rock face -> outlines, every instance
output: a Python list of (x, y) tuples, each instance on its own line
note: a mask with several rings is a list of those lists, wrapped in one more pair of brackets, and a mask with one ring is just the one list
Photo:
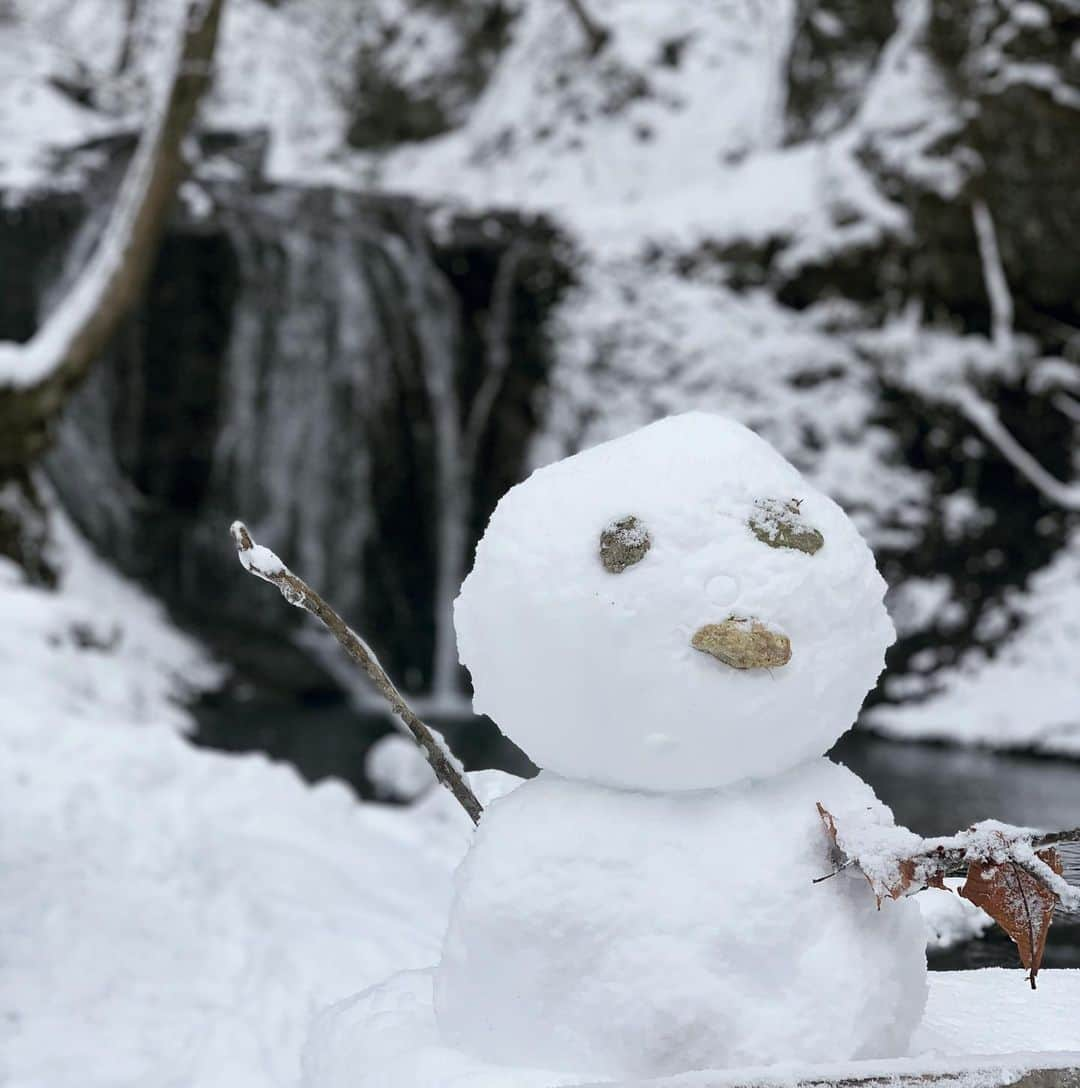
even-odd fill
[[(73, 398), (48, 467), (65, 504), (93, 541), (125, 570), (147, 580), (179, 613), (243, 656), (260, 631), (295, 625), (291, 611), (234, 573), (224, 528), (241, 515), (373, 641), (393, 672), (412, 689), (460, 691), (448, 609), (475, 540), (498, 496), (518, 478), (543, 397), (549, 357), (545, 318), (566, 277), (552, 253), (552, 230), (508, 216), (434, 218), (431, 211), (406, 199), (262, 186), (249, 180), (201, 185), (198, 206), (188, 205), (167, 235), (144, 303), (96, 374)], [(82, 209), (71, 203), (27, 210), (0, 235), (0, 243), (23, 253), (39, 250), (41, 235), (67, 240)], [(31, 328), (36, 300), (23, 290), (4, 311), (9, 336)], [(38, 283), (58, 272), (44, 264)]]

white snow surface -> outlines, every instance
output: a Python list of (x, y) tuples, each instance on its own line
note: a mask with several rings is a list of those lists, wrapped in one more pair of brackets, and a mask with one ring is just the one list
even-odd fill
[(866, 784), (844, 768), (820, 758), (776, 778), (715, 791), (661, 795), (610, 789), (542, 773), (487, 809), (472, 848), (455, 879), (456, 892), (435, 982), (436, 1016), (445, 1042), (488, 1062), (609, 1075), (657, 1075), (690, 1069), (903, 1055), (922, 1013), (926, 992), (924, 927), (916, 904), (902, 900), (879, 911), (862, 875), (847, 872), (815, 886), (811, 881), (829, 871), (829, 842), (814, 805), (836, 806), (851, 820), (868, 817), (889, 826), (892, 817)]
[[(473, 679), (475, 710), (489, 715), (538, 765), (569, 777), (650, 790), (692, 790), (780, 772), (824, 752), (853, 723), (864, 698), (876, 681), (894, 632), (882, 602), (885, 586), (866, 544), (839, 506), (810, 485), (763, 440), (734, 421), (701, 412), (669, 418), (535, 472), (503, 497), (493, 514), (454, 609), (460, 654)], [(695, 630), (731, 617), (756, 619), (791, 638), (791, 661), (777, 668), (736, 669), (690, 646)], [(824, 544), (816, 554), (766, 545), (748, 527), (760, 500), (799, 501), (801, 521), (823, 533)], [(604, 527), (632, 514), (644, 526), (652, 542), (644, 558), (616, 575), (603, 567), (598, 548)]]
[[(829, 1083), (864, 1077), (873, 1082), (903, 1083), (908, 1076), (929, 1084), (946, 1082), (959, 1088), (984, 1088), (1012, 1084), (1028, 1069), (1080, 1067), (1080, 1053), (1076, 1049), (1076, 1009), (1080, 1000), (1080, 970), (1043, 971), (1035, 994), (1023, 983), (1023, 970), (986, 970), (930, 973), (928, 1006), (907, 1057), (824, 1063), (787, 1062), (739, 1069), (699, 1071), (647, 1079), (560, 1074), (506, 1067), (469, 1059), (444, 1044), (439, 1037), (432, 1010), (430, 971), (405, 972), (326, 1011), (319, 1019), (306, 1047), (302, 1088), (467, 1088), (588, 1088), (601, 1084), (620, 1088), (735, 1088), (749, 1084), (790, 1087), (801, 1082)], [(371, 1031), (367, 1019), (376, 1009), (379, 1014), (379, 1033)]]
[[(94, 557), (62, 518), (54, 524), (62, 584), (55, 593), (27, 586), (12, 564), (0, 561), (0, 1082), (7, 1088), (115, 1088), (134, 1085), (257, 1088), (295, 1084), (301, 1047), (314, 1012), (397, 969), (428, 964), (436, 958), (450, 900), (450, 872), (468, 844), (472, 825), (444, 790), (434, 790), (412, 811), (358, 803), (342, 783), (306, 786), (293, 770), (258, 756), (230, 756), (192, 748), (180, 735), (192, 722), (177, 700), (218, 680), (220, 668), (169, 624), (160, 608)], [(507, 787), (508, 776), (489, 775), (474, 784), (484, 799)]]
[(1005, 605), (1023, 618), (1023, 625), (992, 654), (973, 648), (943, 685), (923, 701), (877, 706), (867, 716), (868, 723), (885, 734), (903, 739), (932, 739), (1005, 748), (1031, 749), (1044, 753), (1080, 757), (1080, 670), (1077, 666), (1077, 646), (1080, 641), (1080, 533), (1075, 531), (1069, 543), (1045, 569), (1035, 574), (1025, 592), (1013, 592)]
[(928, 888), (919, 893), (916, 898), (926, 928), (928, 949), (945, 949), (970, 939), (980, 937), (993, 923), (991, 917), (970, 901), (958, 894), (959, 889), (964, 883), (964, 877), (948, 877), (944, 881), (948, 889)]

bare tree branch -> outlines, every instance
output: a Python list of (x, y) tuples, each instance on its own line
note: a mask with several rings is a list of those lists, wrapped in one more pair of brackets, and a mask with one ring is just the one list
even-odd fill
[[(1007, 860), (1019, 866), (1057, 896), (1065, 907), (1074, 910), (1080, 908), (1080, 889), (1070, 884), (1037, 856), (1037, 851), (1066, 844), (1080, 842), (1080, 828), (1044, 833), (992, 823), (992, 841), (984, 830), (984, 825), (979, 825), (951, 836), (919, 840), (919, 847), (913, 850), (901, 849), (902, 861), (907, 868), (906, 887), (914, 894), (944, 877), (965, 875), (972, 863)], [(832, 837), (834, 869), (811, 882), (817, 884), (853, 867), (866, 874), (872, 886), (879, 887), (881, 880), (874, 863), (868, 864), (861, 858), (850, 854), (835, 840), (835, 824), (826, 812), (822, 818)]]
[(968, 388), (955, 391), (952, 400), (963, 414), (996, 449), (1047, 499), (1069, 511), (1080, 511), (1080, 482), (1064, 483), (1051, 474), (1012, 434), (1002, 422), (995, 408)]
[[(961, 388), (952, 393), (950, 400), (994, 447), (1045, 497), (1055, 504), (1071, 511), (1080, 510), (1080, 482), (1066, 483), (1057, 479), (1017, 440), (1004, 424), (994, 406), (969, 388)], [(972, 203), (972, 216), (992, 318), (992, 339), (995, 347), (1005, 356), (1015, 351), (1013, 330), (1014, 312), (1013, 301), (1002, 262), (992, 215), (984, 201), (978, 199)]]
[(585, 6), (584, 0), (565, 0), (587, 40), (590, 56), (596, 56), (602, 51), (610, 39), (612, 32), (594, 19)]
[(244, 525), (237, 520), (230, 529), (242, 565), (248, 572), (276, 586), (288, 602), (311, 613), (331, 631), (348, 654), (365, 672), (388, 703), (394, 713), (423, 750), (438, 781), (449, 790), (475, 825), (480, 821), (482, 806), (433, 733), (408, 705), (366, 642), (352, 630), (332, 607), (267, 548), (257, 545)]
[(209, 82), (224, 0), (187, 0), (172, 67), (161, 105), (153, 111), (137, 147), (100, 242), (68, 295), (26, 344), (0, 343), (0, 479), (24, 470), (47, 446), (50, 426), (60, 412), (74, 384), (83, 377), (137, 299), (150, 272), (168, 212), (187, 167), (182, 146)]
[(1051, 398), (1052, 403), (1061, 413), (1075, 423), (1080, 424), (1080, 401), (1064, 392), (1059, 392)]
[(1004, 352), (1012, 351), (1013, 344), (1014, 306), (1000, 254), (995, 226), (990, 212), (985, 202), (980, 198), (972, 203), (972, 216), (992, 318), (992, 338), (994, 345)]
[(137, 22), (141, 0), (126, 0), (123, 32), (122, 33), (121, 46), (114, 70), (114, 75), (122, 75), (127, 69), (133, 59)]

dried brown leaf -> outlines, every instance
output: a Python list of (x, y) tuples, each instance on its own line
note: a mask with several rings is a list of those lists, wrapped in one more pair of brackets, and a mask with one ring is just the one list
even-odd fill
[[(1017, 946), (1021, 964), (1029, 970), (1028, 979), (1032, 987), (1036, 989), (1036, 978), (1042, 962), (1047, 935), (1058, 900), (1058, 896), (1013, 860), (998, 862), (989, 860), (970, 863), (960, 894), (990, 915), (1006, 932)], [(1062, 864), (1056, 851), (1049, 847), (1037, 854), (1056, 874), (1062, 874)]]
[(940, 869), (928, 870), (925, 863), (921, 864), (911, 857), (899, 860), (899, 878), (889, 885), (862, 869), (859, 858), (848, 858), (845, 852), (839, 845), (837, 839), (838, 830), (835, 818), (818, 802), (816, 807), (833, 845), (833, 862), (838, 866), (854, 863), (866, 878), (875, 896), (879, 910), (886, 897), (895, 900), (927, 886), (949, 891), (944, 882), (944, 872)]

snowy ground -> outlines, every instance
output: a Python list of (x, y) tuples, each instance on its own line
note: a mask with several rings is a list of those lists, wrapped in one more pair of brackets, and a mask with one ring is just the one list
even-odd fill
[(132, 1085), (265, 1086), (294, 1084), (309, 1017), (318, 1009), (402, 967), (427, 965), (436, 957), (448, 903), (451, 869), (467, 843), (468, 820), (439, 794), (414, 811), (358, 804), (342, 783), (307, 787), (292, 769), (256, 756), (226, 756), (192, 748), (179, 734), (190, 722), (176, 698), (214, 680), (218, 670), (199, 649), (171, 627), (157, 607), (100, 563), (61, 521), (57, 527), (65, 582), (56, 595), (25, 587), (9, 565), (0, 569), (0, 1016), (0, 1082), (7, 1088), (52, 1088)]
[(1080, 723), (1076, 716), (1080, 701), (1080, 670), (1076, 663), (1080, 634), (1080, 533), (1046, 568), (1035, 575), (1025, 595), (1016, 594), (1011, 604), (1025, 617), (1025, 625), (993, 657), (980, 651), (971, 651), (947, 687), (928, 704), (914, 703), (877, 707), (867, 716), (871, 726), (900, 739), (936, 739), (1006, 748), (1030, 748), (1043, 753), (1080, 757)]
[[(451, 874), (469, 839), (468, 822), (441, 790), (409, 809), (358, 803), (340, 783), (306, 786), (291, 769), (257, 756), (232, 756), (192, 748), (180, 735), (190, 721), (176, 699), (215, 680), (219, 669), (134, 587), (114, 576), (59, 519), (56, 531), (64, 584), (56, 594), (27, 588), (9, 565), (0, 570), (0, 992), (0, 1082), (7, 1088), (110, 1088), (134, 1085), (257, 1088), (295, 1084), (311, 1021), (324, 1008), (400, 970), (428, 966), (437, 958), (451, 893)], [(1075, 1032), (1073, 974), (1045, 970), (1033, 996), (1016, 972), (979, 973), (979, 1016), (996, 1051), (1067, 1047)], [(986, 920), (958, 896), (933, 891), (920, 896), (931, 942), (938, 946), (979, 932)], [(951, 975), (934, 975), (929, 1025), (936, 1031), (970, 1030)], [(417, 768), (398, 758), (394, 778), (410, 777)], [(503, 785), (485, 775), (478, 787), (486, 797)], [(985, 1005), (992, 999), (1001, 1016), (986, 1022)], [(941, 1049), (926, 1032), (922, 1050)]]

